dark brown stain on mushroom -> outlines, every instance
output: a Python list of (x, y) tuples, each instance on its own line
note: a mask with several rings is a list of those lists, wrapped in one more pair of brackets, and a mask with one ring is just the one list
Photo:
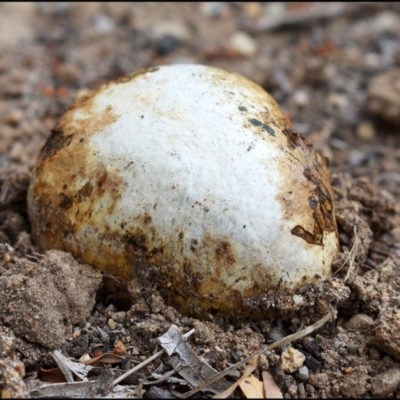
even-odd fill
[(296, 147), (305, 146), (310, 146), (310, 145), (304, 137), (299, 133), (295, 130), (291, 128), (286, 128), (282, 130), (282, 133), (286, 136), (288, 145), (290, 148), (295, 149)]
[(226, 263), (230, 265), (231, 265), (235, 263), (235, 259), (232, 247), (228, 240), (218, 240), (215, 244), (215, 259), (217, 263)]
[(86, 182), (78, 191), (76, 196), (79, 203), (80, 202), (84, 201), (88, 198), (90, 198), (94, 188), (92, 183), (90, 182)]
[(72, 207), (73, 203), (73, 201), (67, 196), (63, 193), (60, 193), (61, 200), (59, 204), (59, 207), (66, 210)]
[(39, 160), (43, 161), (57, 153), (61, 149), (66, 146), (70, 145), (72, 139), (72, 135), (65, 135), (63, 130), (59, 123), (51, 131), (51, 133), (41, 150), (39, 156)]
[(314, 222), (314, 227), (313, 232), (308, 231), (302, 227), (298, 225), (291, 229), (291, 233), (303, 239), (308, 243), (318, 245), (323, 245), (323, 240), (324, 232), (328, 233), (336, 230), (336, 224), (334, 218), (333, 207), (331, 195), (329, 190), (317, 176), (310, 171), (312, 170), (308, 167), (304, 169), (303, 174), (308, 181), (312, 182), (315, 186), (314, 195), (309, 197), (309, 204)]

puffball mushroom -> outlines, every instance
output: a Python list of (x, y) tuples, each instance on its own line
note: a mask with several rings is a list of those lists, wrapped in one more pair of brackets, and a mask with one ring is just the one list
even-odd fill
[(200, 65), (170, 65), (143, 70), (107, 84), (79, 100), (63, 115), (40, 152), (28, 192), (28, 205), (34, 239), (42, 249), (64, 249), (82, 261), (126, 279), (135, 278), (154, 282), (166, 299), (186, 314), (203, 314), (214, 311), (227, 315), (245, 315), (246, 304), (258, 296), (294, 292), (304, 284), (330, 275), (331, 262), (338, 251), (338, 236), (332, 204), (332, 194), (327, 163), (301, 135), (297, 133), (272, 97), (256, 84), (242, 76), (219, 69)]

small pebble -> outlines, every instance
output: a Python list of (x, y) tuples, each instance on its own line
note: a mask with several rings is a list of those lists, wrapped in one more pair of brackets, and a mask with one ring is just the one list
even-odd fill
[(82, 355), (79, 359), (80, 362), (85, 362), (83, 361), (89, 360), (91, 359), (90, 355), (87, 353), (86, 353)]
[(315, 393), (316, 390), (315, 389), (311, 384), (306, 384), (306, 388), (308, 392), (308, 393), (312, 394)]
[(155, 46), (157, 54), (161, 56), (165, 56), (171, 53), (179, 44), (178, 40), (174, 37), (170, 35), (163, 35), (156, 41)]
[(263, 12), (263, 6), (261, 2), (243, 2), (242, 5), (244, 11), (247, 16), (251, 18), (257, 18), (261, 16)]
[(303, 383), (299, 383), (298, 386), (298, 395), (300, 399), (302, 399), (306, 397), (306, 395), (305, 388)]
[[(375, 331), (375, 335), (376, 341), (375, 345), (381, 350), (400, 360), (400, 346), (398, 333), (400, 329), (400, 311), (394, 312), (391, 309), (381, 312), (379, 324)], [(391, 366), (391, 357), (386, 356), (382, 359), (386, 366)]]
[(301, 304), (303, 301), (303, 297), (299, 295), (294, 295), (293, 298), (294, 303), (297, 305)]
[(250, 57), (256, 54), (257, 48), (256, 43), (246, 32), (236, 31), (229, 39), (229, 47), (240, 55), (244, 57)]
[(14, 109), (5, 115), (4, 120), (5, 123), (12, 126), (16, 126), (19, 125), (19, 124), (23, 118), (23, 113), (22, 111), (18, 109)]
[(339, 354), (346, 354), (348, 351), (348, 353), (352, 354), (356, 354), (360, 349), (359, 344), (358, 342), (350, 341), (347, 343), (347, 352), (345, 347), (339, 350), (343, 350), (344, 351), (339, 351)]
[(298, 388), (296, 383), (295, 383), (291, 385), (290, 385), (288, 389), (288, 393), (290, 394), (291, 398), (297, 398), (298, 392)]
[(284, 336), (284, 335), (279, 328), (276, 327), (272, 329), (267, 338), (273, 342), (275, 342), (283, 338)]
[(132, 346), (130, 350), (131, 355), (139, 355), (140, 353), (139, 349), (135, 346)]
[(202, 16), (211, 19), (218, 18), (226, 14), (229, 8), (229, 3), (225, 2), (201, 2), (199, 5), (199, 11)]
[(372, 318), (365, 314), (358, 314), (354, 316), (346, 323), (346, 329), (350, 331), (365, 331), (367, 330), (374, 325), (374, 321)]
[(107, 323), (110, 329), (112, 330), (116, 329), (116, 325), (114, 320), (111, 317), (108, 321), (108, 323)]
[(356, 167), (358, 166), (365, 160), (366, 156), (365, 152), (361, 151), (357, 149), (353, 149), (355, 150), (351, 150), (348, 156), (348, 161), (351, 167)]
[(305, 90), (296, 90), (292, 97), (293, 100), (296, 106), (299, 107), (303, 108), (309, 105), (309, 95), (307, 91)]
[(400, 18), (395, 12), (391, 11), (383, 11), (371, 20), (373, 21), (369, 25), (370, 32), (376, 35), (381, 35), (389, 33), (396, 34), (398, 33), (399, 26), (400, 22)]
[(284, 351), (281, 356), (281, 361), (280, 366), (282, 370), (286, 373), (292, 373), (298, 370), (303, 364), (306, 358), (304, 354), (295, 349), (291, 347), (290, 347)]
[(264, 11), (266, 14), (275, 15), (283, 14), (286, 10), (287, 5), (283, 2), (266, 2), (264, 7)]
[(371, 392), (374, 397), (378, 397), (383, 398), (394, 393), (398, 389), (400, 388), (400, 369), (391, 369), (386, 371), (375, 376), (371, 381)]
[(9, 153), (9, 159), (15, 162), (19, 162), (22, 164), (26, 163), (27, 156), (25, 147), (24, 146), (21, 142), (14, 142)]
[(154, 27), (153, 31), (153, 35), (154, 39), (158, 39), (164, 36), (169, 36), (173, 38), (180, 43), (185, 43), (190, 41), (192, 37), (191, 32), (186, 25), (181, 23), (177, 21), (164, 21), (159, 23)]
[(75, 332), (74, 330), (73, 337), (75, 339), (81, 336), (81, 332), (80, 330), (76, 330)]
[(310, 373), (308, 368), (306, 368), (308, 367), (304, 365), (302, 366), (301, 366), (298, 372), (298, 375), (297, 375), (300, 380), (304, 382), (308, 381), (309, 377), (310, 377)]
[(113, 314), (112, 313), (112, 318), (115, 322), (119, 322), (120, 323), (124, 322), (124, 321), (126, 317), (126, 312), (122, 311), (118, 312), (117, 312)]
[[(272, 366), (273, 366), (278, 364), (280, 360), (280, 356), (276, 354), (271, 354), (269, 357), (269, 361)], [(239, 355), (239, 351), (237, 351), (238, 356)]]
[(370, 81), (367, 91), (368, 95), (366, 104), (366, 108), (369, 113), (375, 115), (389, 123), (398, 126), (400, 122), (400, 68), (394, 68), (373, 77)]
[(71, 11), (72, 7), (72, 2), (68, 1), (65, 2), (63, 1), (59, 2), (36, 2), (35, 4), (35, 8), (37, 13), (42, 14), (54, 16), (59, 16), (68, 14)]
[(175, 323), (177, 317), (176, 316), (174, 309), (172, 307), (168, 307), (166, 311), (165, 310), (164, 315), (167, 321), (174, 323)]
[(376, 133), (374, 126), (369, 122), (364, 122), (359, 125), (357, 129), (357, 136), (361, 139), (365, 141), (369, 141), (375, 137)]
[(71, 85), (78, 85), (80, 81), (81, 73), (81, 71), (78, 65), (74, 63), (67, 63), (62, 66), (57, 73), (57, 79), (59, 80), (59, 84), (66, 85), (66, 86)]
[(346, 95), (335, 93), (332, 93), (328, 94), (328, 101), (334, 108), (342, 110), (349, 106), (349, 102), (348, 98)]
[(394, 267), (392, 263), (390, 262), (385, 262), (384, 264), (379, 271), (380, 281), (385, 283), (389, 281), (393, 275), (394, 271)]
[(316, 340), (312, 338), (306, 337), (305, 339), (304, 337), (303, 344), (304, 350), (305, 350), (312, 355), (315, 356), (319, 355), (321, 347), (320, 343)]
[(115, 30), (116, 26), (113, 20), (107, 16), (103, 14), (102, 14), (95, 16), (93, 24), (94, 24), (94, 28), (98, 34), (103, 36), (107, 35), (111, 33)]
[(326, 373), (319, 373), (312, 375), (309, 380), (309, 383), (313, 386), (320, 389), (326, 388), (327, 386), (330, 382), (330, 378), (328, 374)]

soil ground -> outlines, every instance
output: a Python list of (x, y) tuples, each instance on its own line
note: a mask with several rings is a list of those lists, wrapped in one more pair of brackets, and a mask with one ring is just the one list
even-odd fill
[[(120, 340), (127, 351), (121, 362), (112, 367), (115, 374), (152, 356), (158, 339), (173, 323), (184, 333), (196, 328), (188, 342), (197, 355), (218, 371), (244, 358), (264, 345), (312, 324), (330, 308), (337, 317), (315, 333), (291, 345), (306, 357), (291, 373), (282, 366), (284, 348), (271, 351), (260, 357), (255, 374), (259, 379), (265, 369), (272, 374), (285, 398), (307, 398), (400, 397), (400, 5), (395, 3), (179, 3), (38, 3), (0, 3), (0, 396), (25, 396), (45, 380), (51, 380), (45, 370), (56, 367), (51, 351), (58, 349), (73, 359), (115, 350), (115, 342)], [(118, 282), (75, 260), (70, 254), (55, 250), (43, 253), (31, 241), (26, 199), (31, 170), (51, 128), (79, 95), (108, 81), (143, 68), (172, 63), (202, 63), (240, 73), (260, 84), (276, 99), (301, 134), (329, 159), (341, 248), (340, 254), (332, 266), (335, 276), (326, 282), (307, 287), (300, 293), (301, 305), (287, 298), (277, 305), (276, 317), (254, 321), (225, 319), (214, 315), (206, 322), (182, 315), (162, 299), (155, 288), (131, 282), (121, 287)], [(157, 370), (167, 372), (168, 357), (164, 355), (141, 370), (130, 383), (134, 386)], [(181, 384), (166, 381), (158, 384), (159, 388), (183, 393), (189, 389)], [(151, 385), (143, 385), (143, 392), (150, 391)]]

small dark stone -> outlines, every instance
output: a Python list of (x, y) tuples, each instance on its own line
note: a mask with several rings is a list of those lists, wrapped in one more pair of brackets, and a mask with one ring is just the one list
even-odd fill
[(305, 338), (302, 344), (304, 349), (305, 350), (309, 353), (314, 356), (318, 356), (320, 352), (321, 347), (319, 342), (314, 339), (310, 338)]
[(81, 356), (89, 351), (89, 340), (87, 336), (86, 335), (77, 338), (73, 340), (68, 350), (68, 355), (72, 357), (81, 357)]
[(317, 360), (306, 351), (302, 349), (299, 348), (298, 350), (306, 356), (306, 359), (304, 363), (308, 368), (309, 369), (313, 372), (320, 368), (321, 366), (320, 362)]
[[(268, 335), (268, 341), (269, 343), (273, 343), (285, 337), (285, 336), (280, 329), (281, 328), (276, 327), (272, 329), (272, 330)], [(285, 347), (286, 346), (281, 346), (276, 349), (279, 354)]]
[(308, 366), (303, 365), (296, 373), (296, 377), (303, 382), (307, 382), (310, 376), (310, 373), (308, 368), (306, 367)]
[(306, 358), (305, 364), (310, 370), (314, 372), (314, 371), (318, 370), (321, 366), (320, 362), (313, 357), (311, 356), (308, 358)]
[(170, 35), (163, 35), (157, 40), (155, 45), (157, 54), (161, 56), (165, 56), (169, 54), (176, 48), (179, 43), (177, 39)]
[(275, 342), (283, 338), (284, 336), (284, 335), (279, 328), (273, 328), (270, 333), (269, 332), (268, 338), (270, 341)]
[(294, 383), (295, 383), (293, 376), (286, 374), (280, 370), (279, 369), (275, 375), (276, 382), (280, 385), (279, 386), (285, 391), (287, 391), (290, 386)]

